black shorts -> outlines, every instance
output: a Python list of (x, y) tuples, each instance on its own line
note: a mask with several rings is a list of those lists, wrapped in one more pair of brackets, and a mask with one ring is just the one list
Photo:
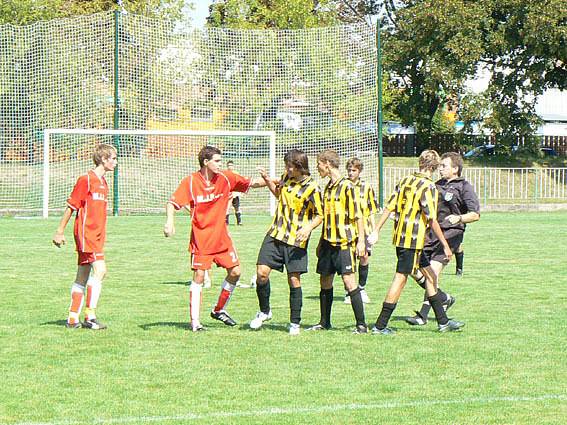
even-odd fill
[(318, 251), (317, 273), (321, 275), (332, 275), (336, 274), (341, 275), (348, 274), (356, 272), (355, 245), (353, 244), (345, 246), (337, 246), (330, 244), (326, 239), (321, 239)]
[[(434, 234), (426, 241), (423, 251), (423, 256), (427, 257), (427, 261), (435, 261), (447, 265), (449, 261), (445, 257), (442, 245)], [(443, 232), (446, 239), (452, 252), (456, 253), (464, 238), (464, 232), (460, 229), (448, 229)]]
[[(396, 272), (407, 275), (415, 273), (419, 267), (426, 267), (430, 265), (427, 259), (421, 255), (423, 250), (412, 249), (408, 248), (396, 247), (397, 263)], [(422, 257), (423, 257), (423, 265), (422, 262)]]
[(269, 267), (282, 273), (285, 265), (287, 273), (306, 273), (308, 270), (308, 258), (306, 249), (290, 245), (276, 239), (267, 234), (264, 239), (258, 255), (257, 265), (264, 265)]

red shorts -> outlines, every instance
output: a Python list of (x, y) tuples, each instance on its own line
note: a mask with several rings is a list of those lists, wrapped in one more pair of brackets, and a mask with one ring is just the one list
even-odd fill
[(105, 260), (104, 253), (84, 252), (79, 251), (78, 254), (78, 265), (84, 265), (91, 264), (96, 261)]
[(239, 261), (235, 248), (228, 249), (229, 250), (214, 254), (207, 254), (205, 255), (197, 253), (191, 253), (191, 270), (209, 270), (211, 267), (213, 262), (218, 266), (227, 269), (229, 269), (239, 265)]

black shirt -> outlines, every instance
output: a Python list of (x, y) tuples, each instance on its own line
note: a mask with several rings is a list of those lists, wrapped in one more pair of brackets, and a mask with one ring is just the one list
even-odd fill
[(438, 205), (438, 222), (443, 230), (451, 228), (465, 230), (465, 224), (460, 222), (452, 225), (446, 218), (450, 215), (461, 215), (470, 212), (475, 212), (480, 215), (480, 207), (479, 200), (471, 184), (462, 177), (459, 177), (448, 182), (446, 179), (441, 179), (436, 182), (439, 194)]

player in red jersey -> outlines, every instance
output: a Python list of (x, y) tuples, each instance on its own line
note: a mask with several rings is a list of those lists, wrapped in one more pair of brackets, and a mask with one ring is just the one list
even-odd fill
[(82, 326), (88, 329), (99, 330), (107, 327), (98, 321), (95, 313), (102, 286), (102, 281), (106, 273), (106, 265), (104, 255), (104, 246), (106, 235), (106, 226), (108, 195), (108, 185), (104, 176), (106, 172), (114, 170), (117, 164), (117, 152), (115, 148), (106, 144), (98, 144), (93, 154), (94, 169), (79, 177), (68, 200), (66, 208), (53, 238), (53, 242), (58, 248), (66, 243), (64, 232), (66, 226), (75, 211), (76, 215), (74, 227), (74, 236), (78, 258), (78, 267), (75, 281), (71, 289), (71, 302), (66, 326), (70, 328), (81, 328), (79, 317), (86, 288), (86, 299), (85, 320)]
[(236, 322), (226, 313), (225, 308), (240, 277), (240, 263), (226, 224), (226, 214), (231, 192), (247, 192), (249, 188), (253, 188), (267, 186), (262, 178), (252, 179), (241, 176), (228, 170), (221, 171), (222, 159), (221, 152), (217, 147), (205, 146), (200, 151), (198, 155), (200, 170), (184, 178), (166, 205), (166, 221), (163, 234), (167, 237), (175, 235), (174, 212), (184, 207), (190, 209), (192, 215), (189, 248), (191, 255), (191, 268), (193, 272), (193, 279), (190, 286), (190, 313), (192, 330), (196, 332), (204, 329), (200, 322), (200, 309), (202, 298), (202, 289), (206, 270), (210, 269), (213, 263), (227, 270), (227, 275), (221, 286), (221, 291), (217, 302), (211, 313), (211, 317), (229, 326), (235, 326)]

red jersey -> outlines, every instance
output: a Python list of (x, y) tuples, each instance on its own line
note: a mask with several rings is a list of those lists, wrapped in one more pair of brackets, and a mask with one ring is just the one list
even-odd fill
[(177, 210), (185, 206), (190, 206), (192, 218), (192, 227), (189, 248), (189, 252), (205, 255), (216, 254), (227, 250), (232, 247), (232, 241), (228, 233), (228, 228), (225, 221), (231, 192), (247, 192), (250, 186), (251, 180), (227, 170), (216, 174), (208, 183), (199, 171), (184, 178), (177, 189), (171, 197), (169, 201)]
[(70, 196), (67, 201), (67, 205), (76, 212), (76, 217), (74, 227), (74, 235), (77, 251), (82, 252), (94, 252), (101, 253), (103, 252), (106, 235), (108, 185), (104, 177), (98, 177), (94, 171), (90, 171), (85, 175), (80, 176), (77, 181)]

